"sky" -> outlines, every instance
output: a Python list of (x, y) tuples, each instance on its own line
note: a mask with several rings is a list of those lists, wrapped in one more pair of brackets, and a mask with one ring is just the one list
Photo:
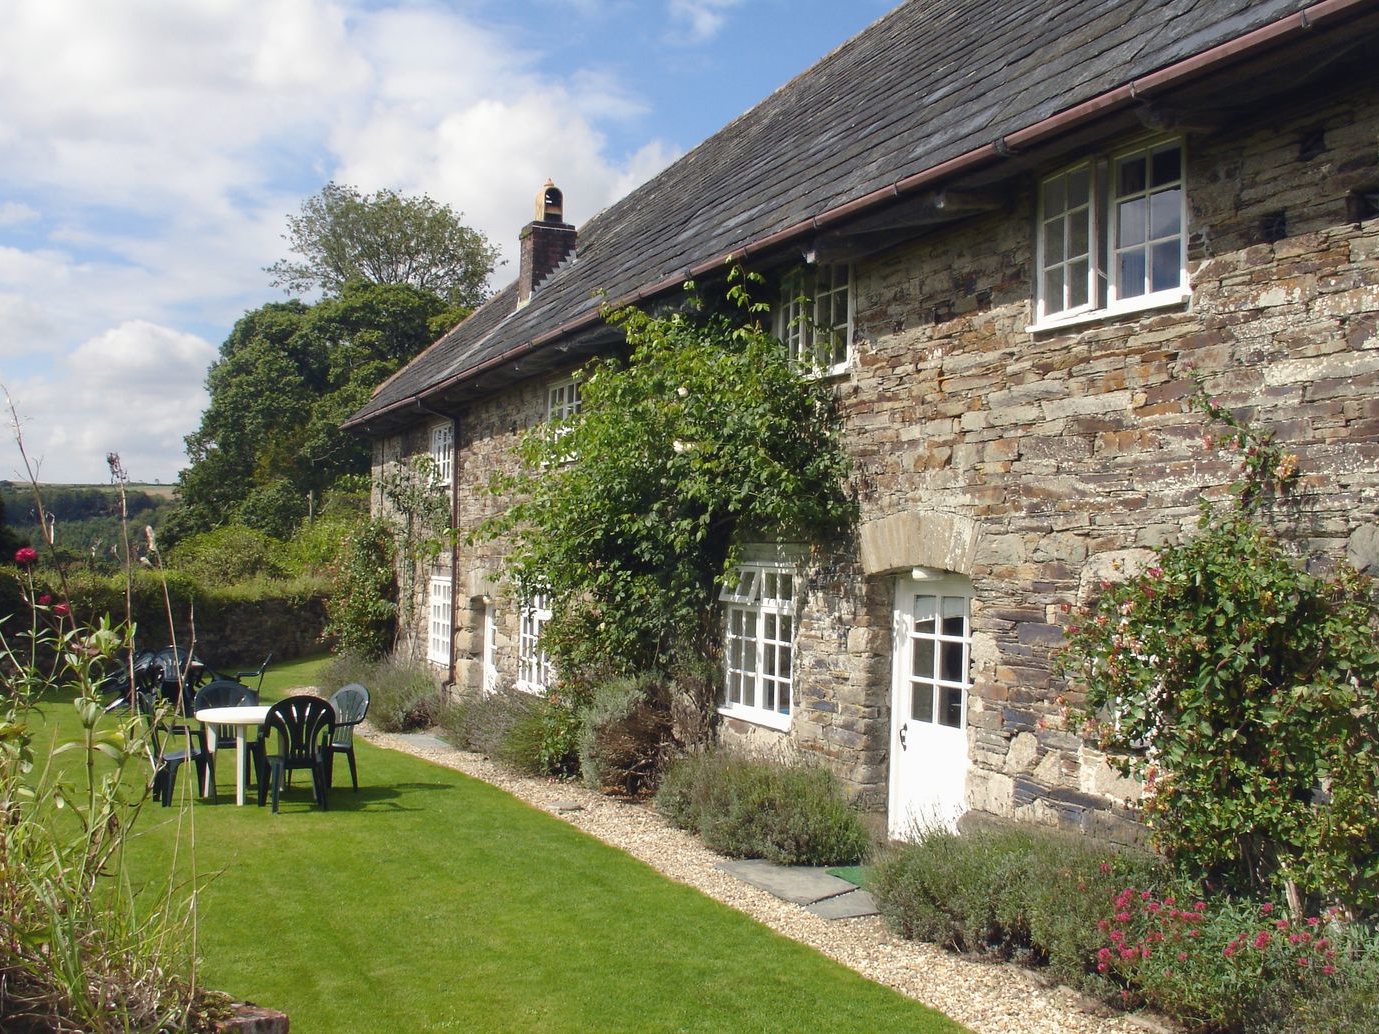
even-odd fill
[(370, 193), (385, 189), (444, 202), (502, 251), (495, 289), (515, 278), (518, 232), (533, 217), (533, 198), (549, 176), (564, 191), (566, 221), (581, 225), (898, 4), (897, 0), (0, 0), (0, 303), (0, 401), (5, 407), (0, 446), (0, 479), (27, 480), (19, 442), (42, 483), (109, 484), (108, 453), (119, 454), (130, 481), (172, 483), (187, 462), (183, 445), (206, 405), (205, 375), (237, 318), (284, 296), (263, 268), (287, 257), (286, 220), (331, 180)]

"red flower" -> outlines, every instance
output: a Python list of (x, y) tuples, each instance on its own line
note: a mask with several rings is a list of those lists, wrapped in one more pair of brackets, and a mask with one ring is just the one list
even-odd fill
[(53, 608), (53, 613), (59, 617), (67, 617), (70, 613), (70, 608), (68, 604), (64, 602), (56, 604)]
[(49, 606), (52, 602), (52, 597), (48, 594), (44, 594), (39, 596), (37, 601), (40, 606)]
[(15, 554), (14, 559), (16, 564), (22, 567), (28, 567), (32, 565), (37, 561), (38, 557), (36, 550), (31, 547), (26, 546), (18, 549)]

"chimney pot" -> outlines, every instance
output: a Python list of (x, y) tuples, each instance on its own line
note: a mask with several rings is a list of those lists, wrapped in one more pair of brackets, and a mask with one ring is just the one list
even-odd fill
[(575, 252), (577, 240), (576, 228), (563, 222), (563, 194), (549, 178), (536, 196), (535, 220), (524, 228), (520, 236), (521, 247), (518, 286), (518, 306), (524, 305), (543, 281), (564, 261)]

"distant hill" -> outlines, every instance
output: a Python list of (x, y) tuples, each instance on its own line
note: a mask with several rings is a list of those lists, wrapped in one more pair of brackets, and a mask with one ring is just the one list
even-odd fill
[[(39, 490), (47, 522), (54, 526), (54, 546), (86, 559), (100, 568), (115, 564), (111, 547), (121, 542), (119, 492), (114, 485), (40, 484)], [(19, 537), (41, 550), (45, 547), (39, 528), (39, 513), (32, 486), (12, 481), (0, 481), (0, 500), (4, 505), (5, 521)], [(159, 527), (160, 519), (174, 504), (175, 485), (141, 484), (125, 486), (125, 499), (131, 535), (141, 535), (144, 526)]]

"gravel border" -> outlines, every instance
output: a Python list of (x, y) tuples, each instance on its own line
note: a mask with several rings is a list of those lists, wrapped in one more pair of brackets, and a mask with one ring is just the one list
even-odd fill
[(728, 859), (704, 847), (697, 838), (667, 825), (652, 806), (606, 797), (579, 784), (521, 777), (478, 754), (418, 744), (404, 737), (379, 732), (364, 725), (360, 736), (379, 746), (405, 752), (487, 782), (636, 857), (669, 878), (688, 885), (756, 919), (782, 935), (808, 945), (862, 975), (936, 1009), (979, 1034), (1102, 1034), (1112, 1032), (1168, 1031), (1163, 1025), (1141, 1016), (1114, 1013), (1066, 987), (1047, 985), (1033, 970), (959, 956), (928, 944), (896, 938), (879, 917), (827, 920), (739, 880), (716, 867)]

